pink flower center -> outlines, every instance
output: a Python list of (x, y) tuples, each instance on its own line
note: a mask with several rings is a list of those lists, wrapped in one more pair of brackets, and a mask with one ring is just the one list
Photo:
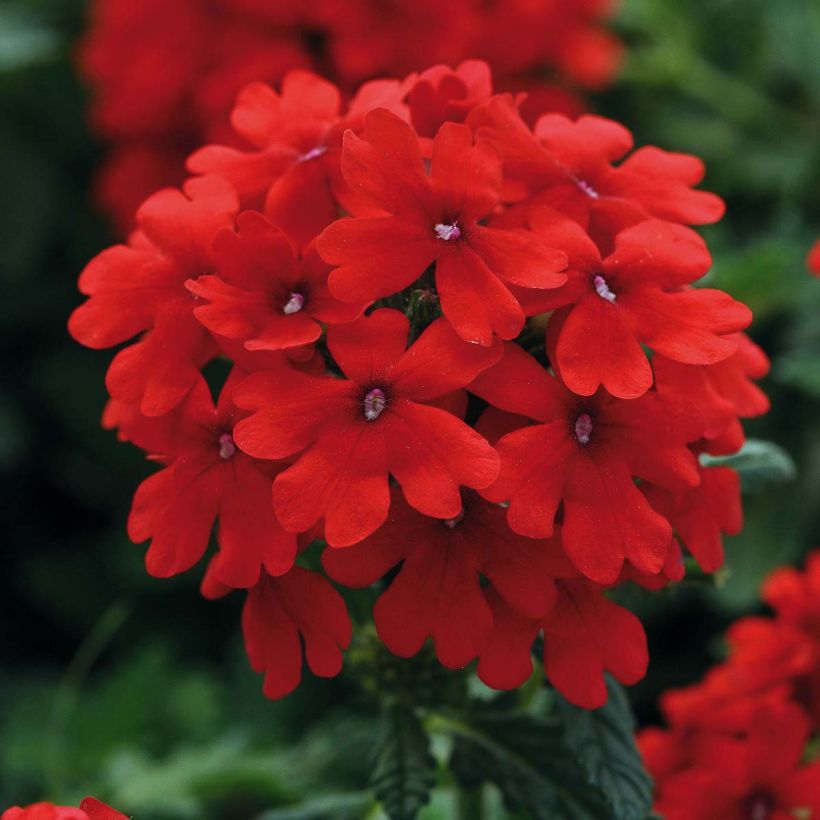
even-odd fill
[(454, 518), (448, 519), (443, 519), (443, 524), (449, 529), (454, 529), (464, 520), (465, 514), (463, 507), (462, 509)]
[(289, 298), (282, 310), (285, 315), (289, 315), (297, 313), (302, 310), (305, 302), (305, 298), (303, 294), (296, 292), (290, 294)]
[(595, 189), (584, 180), (576, 180), (578, 187), (589, 197), (593, 199), (599, 198), (599, 195)]
[(384, 393), (380, 388), (375, 388), (366, 393), (363, 403), (363, 411), (365, 419), (369, 421), (374, 421), (379, 417), (386, 407), (386, 398)]
[(223, 433), (219, 438), (219, 456), (224, 460), (230, 459), (236, 452), (236, 446), (231, 434), (229, 433)]
[(606, 281), (602, 275), (595, 275), (593, 278), (593, 283), (597, 294), (602, 298), (614, 304), (617, 295), (610, 290)]
[(447, 241), (456, 240), (460, 238), (461, 234), (461, 230), (455, 221), (452, 223), (439, 223), (434, 226), (434, 230), (437, 238)]
[(298, 157), (298, 162), (307, 162), (320, 157), (327, 152), (327, 146), (316, 146)]
[(582, 445), (586, 446), (590, 442), (593, 429), (593, 422), (591, 417), (588, 413), (583, 413), (575, 420), (574, 431), (576, 440)]

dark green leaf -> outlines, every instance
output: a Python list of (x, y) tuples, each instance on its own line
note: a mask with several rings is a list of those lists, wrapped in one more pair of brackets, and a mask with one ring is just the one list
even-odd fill
[(704, 466), (725, 466), (734, 469), (740, 474), (743, 490), (747, 492), (753, 492), (770, 483), (791, 481), (795, 476), (796, 471), (792, 457), (780, 446), (772, 442), (753, 439), (748, 439), (739, 452), (729, 456), (712, 456), (705, 454), (701, 456), (701, 461)]
[(652, 783), (644, 768), (634, 740), (634, 723), (629, 702), (622, 688), (611, 677), (608, 681), (609, 698), (605, 706), (596, 710), (585, 710), (571, 705), (559, 695), (557, 699), (559, 713), (563, 718), (566, 743), (584, 767), (591, 782), (596, 785), (605, 796), (610, 806), (610, 813), (606, 815), (614, 820), (644, 820), (650, 811), (652, 802)]
[(591, 784), (586, 769), (567, 746), (561, 721), (530, 714), (495, 712), (483, 712), (472, 717), (468, 723), (447, 722), (446, 729), (456, 736), (450, 763), (451, 768), (457, 779), (467, 788), (474, 788), (486, 781), (494, 783), (502, 793), (506, 805), (512, 812), (523, 811), (526, 817), (538, 820), (609, 820), (612, 816), (604, 796), (597, 786)]
[(430, 797), (430, 792), (435, 781), (435, 761), (430, 753), (429, 740), (417, 716), (412, 710), (395, 704), (385, 709), (380, 735), (374, 751), (375, 763), (371, 779), (371, 785), (377, 798), (381, 801), (385, 812), (392, 820), (412, 820)]

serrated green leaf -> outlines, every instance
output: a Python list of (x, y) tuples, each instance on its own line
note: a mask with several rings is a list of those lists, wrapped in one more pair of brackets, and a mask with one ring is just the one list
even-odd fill
[(774, 442), (752, 439), (748, 439), (738, 453), (727, 456), (711, 456), (704, 453), (701, 457), (702, 466), (725, 466), (736, 470), (739, 474), (744, 492), (754, 492), (767, 484), (787, 482), (795, 478), (796, 470), (794, 461), (788, 452)]
[(498, 712), (486, 712), (473, 716), (468, 723), (447, 722), (446, 729), (454, 734), (456, 739), (449, 765), (456, 777), (466, 788), (474, 788), (485, 782), (494, 783), (502, 793), (506, 806), (513, 812), (521, 811), (534, 820), (603, 820), (610, 818), (607, 802), (597, 786), (590, 783), (586, 770), (566, 745), (563, 727), (560, 721), (535, 715)]
[(375, 763), (370, 784), (376, 796), (383, 806), (385, 813), (393, 820), (413, 820), (419, 811), (430, 799), (430, 793), (435, 781), (435, 761), (430, 752), (429, 738), (414, 711), (398, 705), (394, 705), (385, 709), (380, 734), (374, 750)]
[(591, 782), (599, 788), (610, 805), (610, 820), (645, 820), (652, 806), (652, 782), (645, 770), (634, 740), (634, 722), (629, 702), (622, 688), (613, 679), (608, 678), (608, 701), (604, 707), (594, 710), (585, 710), (572, 705), (558, 694), (558, 713), (563, 717), (565, 742), (584, 767)]

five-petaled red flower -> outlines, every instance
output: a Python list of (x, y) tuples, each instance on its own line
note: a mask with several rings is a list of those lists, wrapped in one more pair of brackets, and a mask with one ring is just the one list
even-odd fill
[(372, 300), (399, 292), (419, 279), (431, 263), (435, 262), (435, 284), (444, 314), (462, 339), (489, 346), (495, 335), (510, 340), (519, 334), (524, 324), (524, 312), (508, 286), (512, 284), (527, 288), (555, 288), (567, 280), (560, 272), (566, 265), (566, 256), (541, 243), (531, 232), (491, 228), (479, 223), (499, 204), (502, 179), (500, 159), (485, 143), (474, 144), (469, 126), (445, 122), (434, 139), (429, 177), (426, 173), (418, 138), (409, 125), (386, 110), (377, 109), (366, 116), (363, 139), (346, 132), (341, 167), (350, 187), (389, 215), (343, 219), (327, 228), (317, 242), (322, 257), (336, 267), (329, 279), (331, 292), (344, 301)]
[(552, 534), (559, 506), (563, 505), (563, 547), (582, 574), (601, 584), (615, 583), (625, 559), (642, 572), (657, 573), (665, 562), (672, 533), (669, 522), (652, 509), (632, 478), (639, 477), (670, 489), (686, 490), (699, 482), (696, 460), (686, 444), (698, 437), (698, 429), (657, 392), (629, 401), (617, 399), (601, 391), (588, 398), (574, 394), (519, 347), (507, 342), (501, 362), (481, 374), (468, 388), (496, 407), (538, 422), (503, 435), (495, 445), (501, 457), (501, 470), (497, 481), (482, 493), (495, 502), (509, 501), (508, 519), (513, 531), (532, 537), (545, 537)]
[(430, 403), (466, 385), (500, 357), (501, 343), (486, 348), (461, 342), (444, 319), (436, 321), (405, 351), (410, 323), (401, 312), (384, 308), (354, 323), (330, 327), (327, 346), (346, 378), (314, 377), (285, 367), (252, 375), (234, 392), (237, 405), (253, 413), (238, 423), (233, 434), (241, 450), (257, 458), (275, 459), (298, 456), (294, 464), (277, 475), (272, 493), (277, 516), (287, 530), (302, 532), (324, 517), (326, 541), (336, 547), (360, 542), (385, 522), (390, 504), (388, 474), (397, 479), (409, 504), (425, 514), (452, 519), (461, 511), (460, 486), (486, 488), (498, 475), (498, 456), (484, 439), (453, 414)]

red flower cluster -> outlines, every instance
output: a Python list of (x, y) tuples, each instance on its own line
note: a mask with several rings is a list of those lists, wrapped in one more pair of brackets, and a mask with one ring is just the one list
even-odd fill
[(711, 670), (699, 685), (665, 693), (661, 705), (670, 729), (645, 729), (638, 738), (645, 762), (656, 782), (655, 809), (668, 820), (787, 820), (820, 817), (820, 759), (816, 745), (806, 746), (820, 731), (820, 550), (810, 555), (804, 573), (788, 567), (775, 571), (763, 585), (763, 599), (774, 611), (774, 618), (748, 617), (735, 622), (728, 632), (729, 660)]
[(43, 802), (30, 805), (24, 808), (16, 807), (9, 808), (0, 816), (0, 820), (128, 820), (125, 815), (91, 797), (86, 797), (81, 803), (79, 808), (57, 806), (51, 803)]
[[(511, 95), (492, 95), (488, 66), (474, 61), (453, 70), (440, 65), (406, 80), (367, 83), (344, 108), (334, 85), (302, 70), (289, 73), (278, 91), (257, 82), (241, 91), (232, 121), (251, 147), (205, 146), (188, 160), (197, 177), (151, 196), (137, 211), (137, 229), (128, 242), (102, 252), (79, 277), (87, 301), (70, 317), (71, 334), (96, 349), (127, 343), (115, 356), (106, 380), (112, 398), (103, 420), (162, 466), (138, 488), (127, 528), (134, 542), (150, 541), (146, 568), (160, 578), (185, 571), (203, 558), (216, 525), (216, 545), (202, 589), (209, 598), (247, 588), (243, 625), (248, 652), (272, 698), (297, 686), (304, 656), (315, 674), (336, 675), (352, 632), (343, 598), (327, 578), (355, 588), (392, 578), (374, 609), (375, 625), (387, 648), (410, 657), (431, 637), (442, 665), (459, 668), (477, 659), (479, 677), (495, 688), (514, 688), (530, 675), (532, 643), (543, 634), (545, 674), (573, 702), (594, 708), (605, 700), (604, 670), (629, 684), (643, 676), (648, 657), (639, 620), (607, 598), (609, 588), (630, 580), (655, 588), (683, 575), (682, 545), (710, 572), (722, 563), (721, 534), (742, 526), (737, 474), (726, 468), (701, 468), (699, 453), (733, 453), (744, 441), (738, 418), (764, 413), (768, 402), (751, 380), (765, 374), (768, 360), (743, 333), (750, 311), (720, 291), (692, 287), (712, 262), (702, 239), (686, 224), (716, 221), (724, 208), (717, 196), (694, 189), (704, 172), (698, 159), (647, 147), (630, 154), (631, 136), (621, 125), (596, 117), (544, 116), (530, 129)], [(220, 357), (233, 365), (215, 400), (201, 371)], [(295, 562), (315, 538), (325, 541), (324, 575)]]
[[(97, 180), (97, 198), (123, 231), (132, 228), (134, 209), (143, 198), (160, 187), (182, 181), (182, 162), (188, 151), (205, 142), (228, 139), (228, 115), (237, 92), (250, 81), (279, 82), (290, 68), (308, 68), (335, 79), (347, 93), (366, 80), (381, 76), (398, 76), (441, 61), (454, 64), (473, 56), (488, 61), (507, 87), (527, 87), (532, 91), (526, 108), (533, 113), (552, 108), (569, 112), (580, 110), (572, 88), (599, 88), (609, 83), (619, 64), (621, 45), (601, 27), (613, 4), (612, 0), (489, 0), (450, 0), (445, 4), (423, 0), (307, 0), (287, 4), (273, 0), (139, 0), (93, 0), (90, 12), (90, 27), (79, 55), (80, 69), (93, 91), (92, 126), (113, 149)], [(439, 90), (423, 85), (415, 93), (435, 103)], [(447, 80), (451, 97), (465, 97), (465, 90)]]

